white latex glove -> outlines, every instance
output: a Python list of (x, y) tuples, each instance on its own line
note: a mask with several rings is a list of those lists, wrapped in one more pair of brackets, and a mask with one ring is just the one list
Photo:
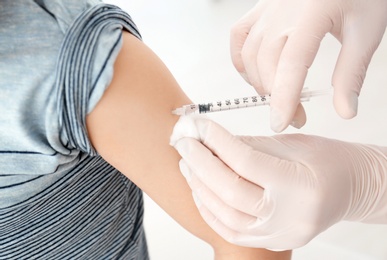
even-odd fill
[(350, 143), (315, 136), (299, 135), (279, 135), (272, 137), (235, 137), (214, 122), (203, 119), (191, 119), (186, 117), (180, 119), (175, 127), (171, 142), (181, 155), (180, 168), (192, 190), (200, 212), (207, 223), (227, 241), (244, 246), (266, 248), (273, 250), (293, 249), (305, 245), (317, 235), (339, 221), (344, 220), (387, 224), (387, 149), (374, 146)]
[(314, 59), (319, 48), (320, 43), (326, 34), (330, 33), (339, 40), (342, 46), (332, 78), (332, 84), (334, 88), (334, 105), (337, 112), (342, 118), (353, 118), (357, 113), (358, 98), (363, 83), (368, 65), (383, 36), (387, 23), (387, 0), (292, 0), (260, 0), (257, 5), (234, 26), (231, 32), (231, 54), (233, 62), (236, 68), (249, 83), (253, 85), (260, 95), (271, 93), (272, 97), (271, 126), (274, 131), (280, 132), (290, 124), (298, 128), (302, 127), (306, 121), (305, 112), (299, 103), (300, 95), (308, 70)]

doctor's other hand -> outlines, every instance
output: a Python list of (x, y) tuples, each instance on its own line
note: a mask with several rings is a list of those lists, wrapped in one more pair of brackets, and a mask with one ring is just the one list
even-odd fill
[(206, 222), (227, 241), (243, 246), (265, 248), (273, 250), (284, 250), (297, 248), (306, 244), (320, 233), (341, 220), (387, 224), (387, 148), (345, 142), (314, 136), (296, 134), (267, 137), (234, 136), (212, 121), (205, 119), (193, 119), (182, 116), (175, 127), (171, 139), (171, 143), (181, 155), (180, 168), (193, 192), (198, 209)]
[(339, 40), (342, 46), (332, 78), (332, 84), (334, 88), (334, 105), (337, 112), (342, 118), (353, 118), (357, 113), (358, 97), (365, 77), (367, 68), (375, 51), (381, 41), (387, 25), (387, 0), (375, 0), (371, 2), (364, 0), (327, 0), (323, 1), (309, 0), (260, 0), (256, 6), (236, 23), (231, 32), (231, 57), (236, 68), (247, 81), (256, 89), (259, 94), (272, 94), (271, 128), (278, 133), (283, 130), (290, 124), (298, 128), (302, 127), (306, 121), (305, 113), (300, 102), (300, 95), (308, 70), (312, 64), (324, 36), (329, 33)]

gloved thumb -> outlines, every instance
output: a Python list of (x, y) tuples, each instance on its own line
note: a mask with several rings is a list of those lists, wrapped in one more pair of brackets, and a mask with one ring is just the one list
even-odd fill
[[(354, 117), (357, 115), (358, 99), (366, 74), (370, 61), (380, 42), (382, 33), (378, 33), (374, 32), (369, 35), (372, 28), (358, 28), (358, 30), (347, 30), (341, 41), (343, 43), (332, 78), (332, 84), (334, 88), (334, 105), (337, 112), (342, 118), (349, 119)], [(355, 27), (360, 25), (351, 25)]]
[(365, 76), (368, 64), (370, 62), (370, 58), (362, 56), (364, 55), (363, 50), (356, 50), (356, 47), (352, 46), (343, 45), (335, 68), (332, 80), (332, 84), (334, 88), (334, 104), (336, 111), (342, 118), (349, 119), (355, 117), (357, 114), (358, 98)]

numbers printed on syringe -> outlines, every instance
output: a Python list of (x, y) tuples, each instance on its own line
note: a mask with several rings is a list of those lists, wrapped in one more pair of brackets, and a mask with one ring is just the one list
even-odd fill
[[(270, 94), (266, 95), (229, 99), (223, 101), (219, 101), (212, 103), (195, 104), (185, 105), (172, 111), (173, 114), (178, 115), (187, 115), (195, 113), (204, 113), (235, 109), (247, 107), (251, 107), (265, 105), (269, 105), (271, 98)], [(312, 97), (319, 96), (332, 93), (332, 88), (327, 89), (310, 91), (302, 91), (300, 101), (303, 102), (308, 101)]]

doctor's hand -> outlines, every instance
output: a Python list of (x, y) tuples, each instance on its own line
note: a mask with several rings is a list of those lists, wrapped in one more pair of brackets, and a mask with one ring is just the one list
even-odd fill
[(180, 168), (192, 190), (198, 208), (205, 221), (226, 240), (232, 243), (244, 246), (266, 248), (273, 250), (282, 250), (298, 248), (306, 244), (317, 235), (339, 221), (344, 220), (387, 224), (387, 148), (350, 143), (315, 136), (299, 135), (279, 135), (271, 137), (235, 137), (214, 122), (204, 119), (191, 119), (183, 116), (175, 126), (171, 142), (181, 155)]
[(309, 0), (260, 0), (254, 8), (236, 23), (231, 32), (231, 57), (236, 68), (249, 83), (253, 85), (259, 94), (272, 94), (271, 128), (278, 133), (283, 130), (290, 124), (298, 128), (302, 127), (306, 121), (305, 113), (299, 101), (302, 88), (309, 68), (312, 64), (324, 36), (329, 32), (339, 40), (342, 46), (332, 78), (332, 84), (334, 88), (334, 105), (337, 112), (342, 118), (353, 118), (357, 113), (358, 97), (365, 77), (367, 68), (374, 53), (382, 39), (387, 23), (387, 0), (375, 0), (371, 2), (364, 0), (327, 0), (323, 1)]

